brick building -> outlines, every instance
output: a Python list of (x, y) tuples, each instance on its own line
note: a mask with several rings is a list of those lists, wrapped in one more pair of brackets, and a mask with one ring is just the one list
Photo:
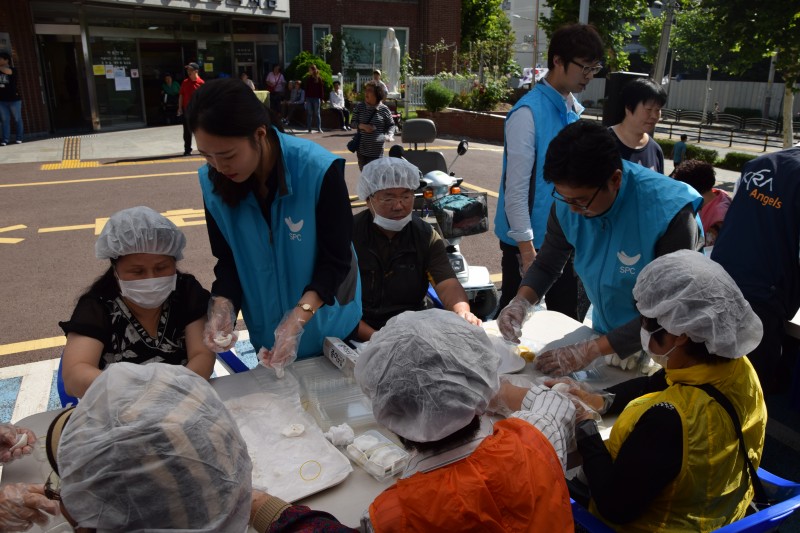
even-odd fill
[[(316, 51), (316, 42), (330, 32), (344, 43), (343, 57), (325, 57), (335, 72), (367, 72), (380, 66), (381, 42), (388, 28), (394, 28), (402, 51), (420, 59), (426, 72), (435, 72), (431, 54), (425, 54), (424, 45), (444, 41), (447, 45), (460, 42), (460, 0), (89, 0), (77, 1), (39, 0), (0, 0), (0, 49), (11, 49), (23, 102), (23, 118), (26, 136), (59, 135), (163, 125), (166, 119), (161, 104), (161, 85), (165, 73), (171, 73), (178, 82), (184, 77), (183, 65), (191, 61), (199, 62), (203, 79), (238, 75), (245, 70), (261, 89), (266, 75), (276, 63), (285, 66), (301, 51)], [(439, 68), (450, 64), (454, 48), (438, 55)]]

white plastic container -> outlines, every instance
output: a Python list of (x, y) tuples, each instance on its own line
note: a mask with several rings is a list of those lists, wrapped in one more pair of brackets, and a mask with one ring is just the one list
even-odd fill
[(355, 438), (354, 442), (346, 447), (347, 455), (357, 464), (379, 481), (383, 481), (402, 472), (409, 460), (409, 453), (376, 430), (369, 430)]

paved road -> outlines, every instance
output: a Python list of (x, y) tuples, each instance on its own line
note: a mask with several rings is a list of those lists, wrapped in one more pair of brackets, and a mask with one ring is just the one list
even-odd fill
[[(94, 258), (94, 242), (107, 217), (119, 209), (144, 204), (166, 214), (187, 233), (187, 248), (180, 269), (195, 274), (206, 287), (211, 287), (213, 262), (207, 238), (196, 171), (203, 161), (200, 156), (182, 157), (181, 127), (174, 126), (40, 141), (0, 148), (0, 254), (4, 276), (0, 286), (0, 397), (0, 421), (12, 420), (59, 405), (53, 388), (54, 371), (65, 340), (57, 322), (68, 319), (77, 297), (108, 265)], [(787, 478), (800, 479), (796, 449), (800, 448), (796, 408), (786, 400), (776, 406), (772, 405), (764, 467)], [(452, 168), (470, 186), (489, 191), (490, 220), (494, 218), (502, 155), (502, 146), (471, 143), (469, 152)], [(472, 264), (487, 266), (499, 279), (500, 255), (496, 238), (491, 233), (465, 238), (461, 249)], [(349, 190), (354, 193), (358, 173), (354, 155), (343, 149), (350, 135), (340, 131), (307, 136), (326, 148), (347, 158), (346, 177)], [(456, 141), (443, 139), (428, 147), (442, 150), (449, 163), (455, 155)], [(730, 191), (738, 174), (718, 169), (719, 185)], [(798, 531), (797, 519), (785, 530)], [(673, 170), (668, 160), (666, 172)]]
[[(196, 275), (205, 286), (211, 287), (213, 262), (208, 243), (196, 170), (204, 161), (200, 156), (180, 157), (181, 133), (179, 126), (100, 134), (77, 138), (43, 140), (4, 148), (0, 154), (0, 246), (6, 278), (0, 286), (0, 300), (5, 303), (0, 309), (0, 367), (57, 357), (63, 345), (63, 336), (57, 322), (68, 319), (77, 297), (109, 265), (94, 258), (94, 242), (107, 217), (118, 210), (135, 205), (147, 205), (167, 215), (185, 231), (188, 244), (180, 268)], [(473, 144), (468, 153), (453, 167), (470, 183), (490, 191), (498, 190), (501, 152), (499, 147)], [(487, 266), (492, 273), (500, 272), (497, 241), (488, 233), (464, 239), (463, 250), (469, 261)], [(306, 136), (347, 159), (346, 176), (349, 190), (354, 193), (358, 172), (354, 155), (343, 149), (350, 135), (338, 131)], [(449, 161), (455, 156), (455, 141), (436, 142)], [(490, 196), (491, 217), (497, 201)]]
[[(195, 170), (204, 163), (201, 156), (181, 157), (181, 130), (179, 126), (165, 127), (64, 138), (56, 138), (5, 147), (0, 152), (0, 248), (5, 272), (10, 273), (0, 286), (0, 296), (5, 304), (0, 307), (0, 367), (58, 357), (64, 337), (57, 323), (68, 318), (77, 297), (108, 265), (94, 258), (93, 244), (106, 219), (117, 210), (136, 205), (147, 205), (167, 215), (186, 232), (188, 246), (180, 268), (196, 275), (207, 288), (211, 285), (213, 262), (204, 225), (201, 196)], [(470, 187), (489, 192), (490, 221), (494, 218), (503, 147), (472, 142), (468, 153), (459, 159), (452, 168)], [(500, 256), (497, 242), (492, 232), (463, 239), (462, 250), (470, 264), (483, 265), (499, 280)], [(343, 149), (351, 134), (331, 130), (323, 134), (303, 135), (347, 159), (346, 178), (349, 190), (354, 194), (358, 172), (354, 155)], [(456, 141), (442, 139), (428, 147), (442, 150), (449, 163), (455, 156)], [(737, 173), (720, 170), (717, 178), (729, 191)]]

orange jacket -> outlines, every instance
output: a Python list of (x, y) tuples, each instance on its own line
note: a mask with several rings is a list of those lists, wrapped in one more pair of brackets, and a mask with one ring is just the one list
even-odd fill
[(420, 472), (401, 480), (378, 496), (369, 508), (370, 518), (376, 533), (441, 531), (522, 532), (545, 531), (549, 533), (574, 531), (570, 502), (561, 464), (551, 444), (535, 427), (520, 419), (506, 419), (495, 424), (493, 435), (486, 438), (471, 455), (459, 461), (425, 473)]

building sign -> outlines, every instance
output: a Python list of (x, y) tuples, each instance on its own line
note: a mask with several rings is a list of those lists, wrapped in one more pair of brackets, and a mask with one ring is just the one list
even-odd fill
[(258, 15), (284, 19), (288, 19), (290, 14), (290, 0), (98, 0), (106, 3), (119, 4), (133, 4), (140, 8), (149, 6), (161, 8), (168, 8), (186, 10), (196, 13), (205, 11), (210, 13), (219, 14), (224, 13), (240, 15)]
[(236, 42), (234, 45), (234, 56), (237, 63), (255, 63), (255, 51), (253, 42)]

